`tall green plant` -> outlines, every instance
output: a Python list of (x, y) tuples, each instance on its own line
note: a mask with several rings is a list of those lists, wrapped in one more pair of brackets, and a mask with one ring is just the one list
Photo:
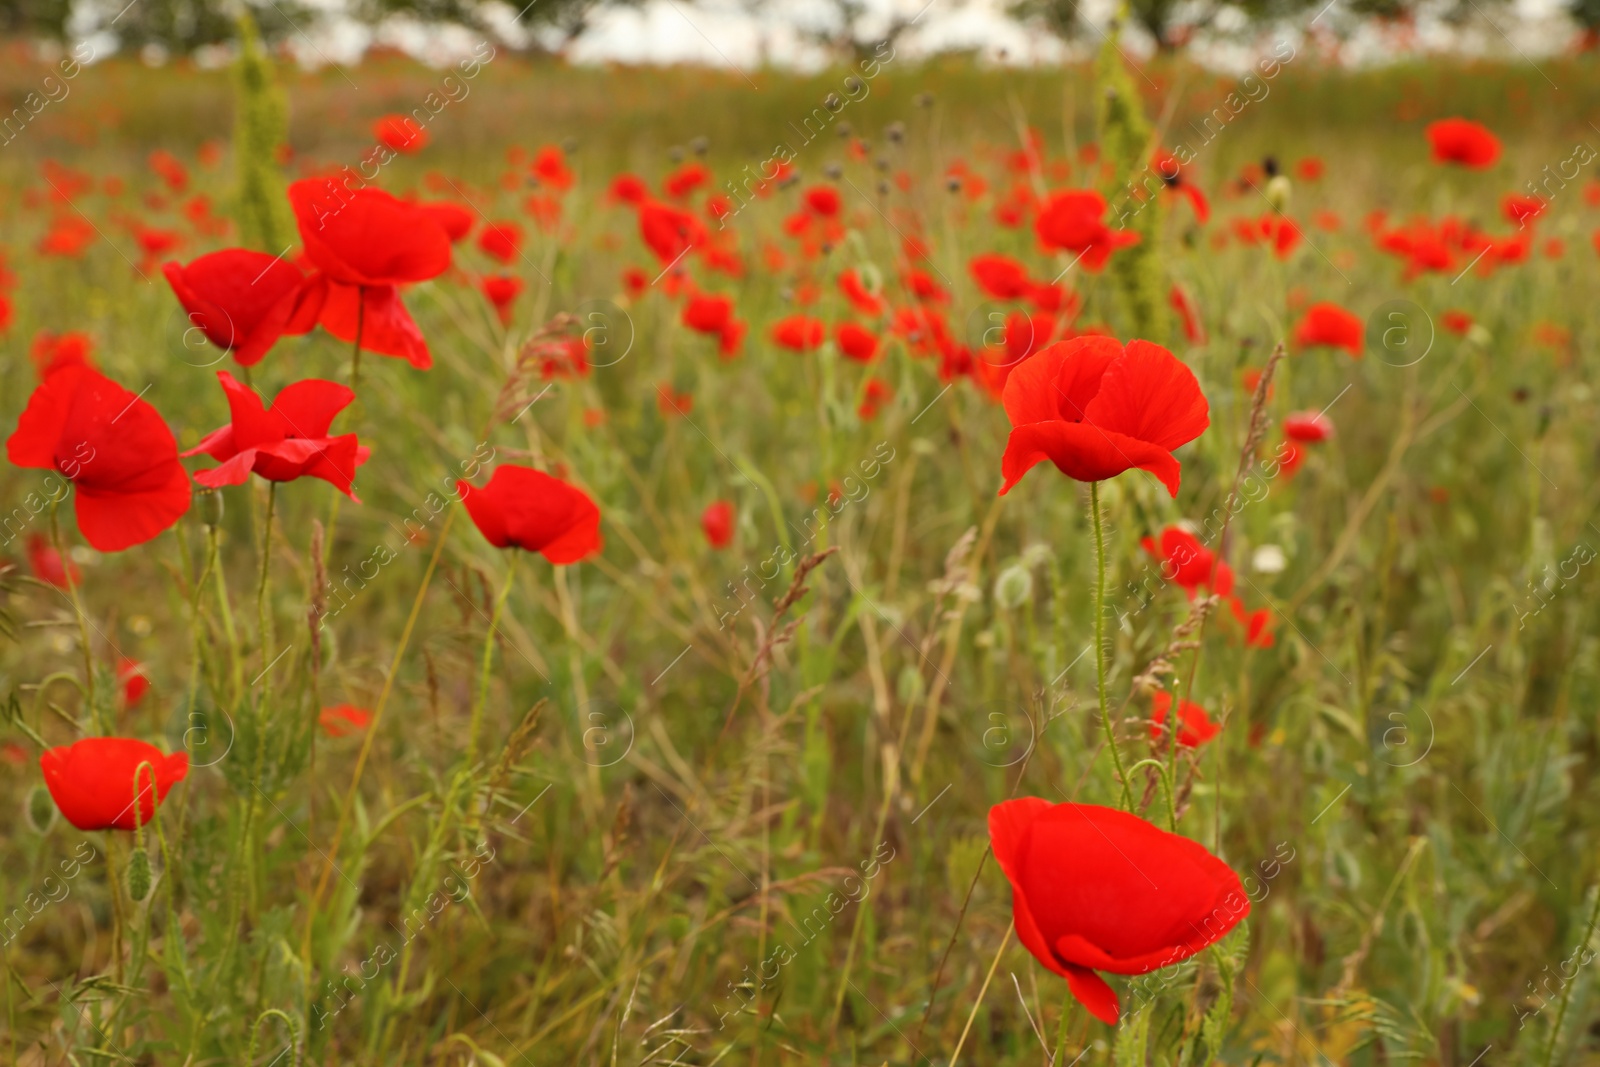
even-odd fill
[(292, 239), (283, 181), (277, 162), (287, 135), (287, 102), (276, 82), (273, 64), (263, 48), (256, 23), (247, 10), (241, 9), (237, 19), (241, 52), (235, 67), (236, 103), (235, 126), (236, 214), (242, 245), (276, 254), (284, 250)]

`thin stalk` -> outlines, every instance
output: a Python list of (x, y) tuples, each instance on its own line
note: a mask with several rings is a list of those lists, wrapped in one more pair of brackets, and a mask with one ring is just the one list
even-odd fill
[(364, 289), (358, 287), (357, 316), (351, 363), (351, 390), (357, 389), (359, 382), (360, 359), (361, 353), (361, 341), (364, 322)]
[(977, 1014), (1000, 961), (1010, 941), (1014, 926), (1008, 925), (1001, 943), (996, 953), (977, 998), (973, 1005), (968, 1018), (949, 1062), (949, 1067), (955, 1067)]
[(270, 691), (270, 681), (268, 677), (269, 655), (274, 640), (268, 596), (270, 568), (272, 528), (275, 508), (276, 482), (269, 481), (261, 555), (261, 568), (257, 591), (257, 602), (262, 662), (262, 678), (263, 694), (262, 707), (266, 709), (267, 695)]
[(57, 502), (51, 505), (51, 528), (52, 540), (60, 562), (79, 629), (81, 649), (84, 663), (85, 684), (84, 697), (90, 712), (90, 718), (96, 730), (103, 733), (105, 728), (95, 696), (96, 689), (92, 650), (88, 629), (87, 617), (83, 607), (79, 590), (60, 530)]
[[(1570, 981), (1563, 987), (1561, 1000), (1556, 1017), (1553, 1022), (1550, 1039), (1543, 1060), (1543, 1067), (1552, 1067), (1558, 1047), (1562, 1030), (1569, 1007), (1575, 982)], [(1600, 885), (1597, 885), (1585, 930), (1584, 936), (1579, 946), (1579, 952), (1588, 952), (1588, 946), (1593, 942), (1597, 926), (1600, 922)]]
[(470, 718), (466, 763), (469, 769), (476, 760), (481, 733), (483, 713), (487, 700), (496, 634), (504, 606), (514, 584), (519, 554), (514, 550), (510, 555), (505, 582), (494, 603), (485, 638), (481, 661), (480, 683)]
[(1097, 482), (1090, 482), (1092, 520), (1094, 531), (1096, 555), (1096, 579), (1094, 609), (1094, 637), (1098, 703), (1103, 730), (1122, 791), (1124, 810), (1132, 811), (1133, 803), (1109, 711), (1106, 682), (1105, 631), (1105, 600), (1106, 570), (1104, 532)]

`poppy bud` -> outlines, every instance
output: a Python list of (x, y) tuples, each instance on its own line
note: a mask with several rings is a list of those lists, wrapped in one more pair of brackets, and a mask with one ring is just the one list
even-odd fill
[(824, 168), (824, 175), (831, 180), (838, 180), (842, 177), (843, 171), (841, 166), (836, 163), (829, 163)]
[(994, 587), (994, 595), (998, 605), (1007, 610), (1013, 610), (1025, 604), (1031, 599), (1033, 591), (1033, 579), (1028, 570), (1019, 563), (1011, 566), (1002, 571), (997, 578)]
[(207, 527), (214, 529), (219, 528), (223, 522), (224, 512), (223, 494), (217, 489), (197, 493), (201, 503), (201, 512), (202, 520)]
[(887, 172), (891, 169), (892, 165), (891, 161), (886, 157), (879, 156), (875, 161), (875, 165), (880, 172)]
[(674, 164), (681, 163), (684, 157), (684, 150), (679, 146), (672, 146), (669, 150), (669, 160)]
[(911, 706), (922, 699), (925, 688), (925, 683), (919, 671), (908, 663), (901, 671), (897, 679), (897, 696), (903, 706)]
[(1281, 214), (1286, 210), (1291, 192), (1291, 185), (1287, 176), (1279, 174), (1273, 177), (1266, 184), (1265, 195), (1275, 211)]
[(697, 136), (691, 140), (690, 145), (691, 150), (698, 156), (705, 156), (709, 147), (709, 141), (707, 137), (703, 136)]
[(1475, 323), (1467, 329), (1466, 340), (1475, 345), (1482, 347), (1487, 346), (1493, 338), (1487, 329), (1480, 324)]
[(143, 901), (150, 893), (152, 877), (148, 851), (142, 847), (137, 847), (132, 851), (126, 872), (129, 898), (136, 903)]
[(888, 196), (891, 191), (890, 183), (886, 180), (880, 180), (878, 184), (878, 191), (881, 196)]
[(920, 108), (931, 108), (934, 102), (934, 95), (930, 92), (921, 92), (914, 99), (914, 104)]
[(53, 826), (57, 813), (57, 809), (47, 789), (41, 785), (36, 785), (29, 791), (25, 805), (25, 814), (29, 827), (35, 832), (41, 835), (48, 833)]
[(847, 121), (841, 121), (836, 128), (839, 137), (843, 139), (849, 137), (853, 131), (852, 125)]
[[(836, 113), (842, 110), (844, 103), (841, 97), (835, 93), (830, 93), (823, 101), (824, 107), (831, 112)], [(840, 126), (840, 136), (848, 136), (848, 127)]]
[(885, 136), (891, 143), (898, 144), (903, 142), (905, 134), (905, 128), (902, 122), (896, 121), (888, 125), (885, 130)]
[(846, 78), (844, 84), (847, 92), (854, 93), (860, 90), (864, 84), (860, 78), (853, 75)]
[(961, 182), (960, 177), (952, 176), (947, 179), (947, 189), (952, 193), (960, 192), (961, 187)]

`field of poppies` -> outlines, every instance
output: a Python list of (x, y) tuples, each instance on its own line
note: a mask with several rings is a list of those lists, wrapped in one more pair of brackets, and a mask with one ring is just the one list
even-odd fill
[(1354, 73), (1288, 39), (1263, 39), (1239, 74), (1106, 51), (1068, 70), (1003, 71), (875, 53), (826, 73), (568, 69), (480, 49), (445, 70), (388, 58), (304, 74), (249, 52), (229, 70), (12, 54), (0, 82), (16, 109), (0, 126), (0, 325), (5, 343), (0, 594), (0, 1044), (6, 1064), (1435, 1064), (1450, 1067), (1600, 1063), (1600, 792), (1596, 358), (1588, 297), (1600, 274), (1600, 71), (1584, 56), (1512, 66), (1442, 60)]

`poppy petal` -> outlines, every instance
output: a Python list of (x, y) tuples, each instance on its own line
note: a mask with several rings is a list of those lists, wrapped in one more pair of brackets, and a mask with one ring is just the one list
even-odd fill
[(1120, 1006), (1118, 997), (1107, 982), (1092, 970), (1075, 966), (1066, 968), (1066, 976), (1070, 990), (1075, 998), (1099, 1020), (1108, 1025), (1116, 1025), (1120, 1016)]
[(1086, 419), (1100, 426), (1155, 445), (1169, 452), (1199, 437), (1209, 425), (1208, 405), (1196, 379), (1188, 367), (1165, 349), (1145, 341), (1130, 341), (1123, 356), (1111, 365), (1087, 411)]
[(1015, 368), (1007, 380), (1001, 401), (1013, 426), (1060, 420), (1079, 421), (1098, 391), (1108, 368), (1123, 351), (1122, 345), (1112, 337), (1090, 336), (1070, 339), (1046, 346)]
[(1106, 429), (1092, 423), (1041, 422), (1013, 428), (1002, 461), (1003, 484), (999, 495), (1004, 495), (1034, 466), (1048, 458), (1068, 477), (1081, 481), (1099, 481), (1114, 477), (1130, 469), (1143, 469), (1156, 476), (1175, 498), (1178, 493), (1181, 465), (1168, 451), (1156, 445)]

